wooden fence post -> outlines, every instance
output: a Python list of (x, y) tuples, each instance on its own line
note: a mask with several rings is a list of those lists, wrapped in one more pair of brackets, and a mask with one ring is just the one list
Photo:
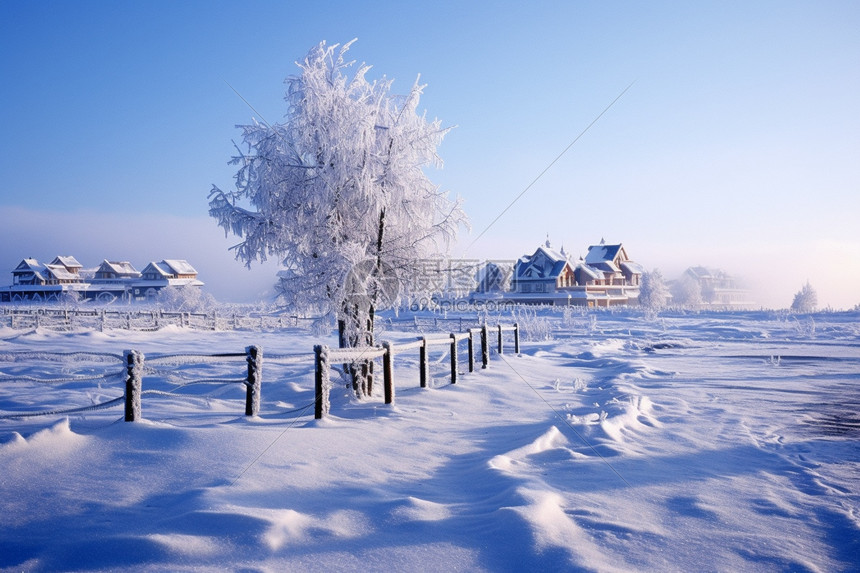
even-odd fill
[(468, 332), (468, 341), (467, 345), (468, 359), (468, 368), (469, 372), (474, 372), (474, 345), (473, 334), (470, 328)]
[(247, 358), (246, 402), (245, 411), (245, 416), (256, 416), (259, 412), (261, 396), (261, 385), (262, 349), (258, 346), (249, 346), (246, 348)]
[(394, 401), (395, 390), (394, 390), (393, 367), (392, 365), (393, 353), (390, 342), (386, 341), (381, 344), (385, 349), (385, 353), (383, 356), (383, 372), (384, 400), (385, 404), (392, 404)]
[(330, 412), (330, 388), (328, 346), (322, 345), (314, 345), (315, 359), (315, 419), (321, 419)]
[(498, 324), (498, 352), (500, 355), (503, 354), (503, 329), (501, 324)]
[(141, 420), (141, 403), (142, 381), (142, 374), (144, 355), (138, 351), (134, 350), (127, 350), (123, 352), (127, 370), (125, 390), (125, 422), (131, 422)]
[(451, 384), (456, 384), (457, 382), (458, 367), (457, 352), (457, 338), (455, 333), (451, 333), (450, 355), (451, 377)]
[(482, 369), (486, 369), (488, 366), (489, 358), (488, 331), (486, 323), (484, 323), (481, 330), (482, 359)]
[(427, 342), (426, 337), (423, 337), (421, 346), (419, 348), (419, 367), (420, 387), (425, 388), (427, 387), (428, 372), (427, 349)]
[(520, 345), (519, 328), (518, 323), (514, 323), (514, 342), (515, 354), (520, 354)]

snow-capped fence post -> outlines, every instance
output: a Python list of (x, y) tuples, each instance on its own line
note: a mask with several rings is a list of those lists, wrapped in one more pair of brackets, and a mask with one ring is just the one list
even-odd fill
[(392, 404), (394, 401), (394, 394), (393, 365), (392, 367), (393, 351), (390, 342), (385, 341), (381, 344), (385, 350), (385, 354), (383, 356), (383, 374), (384, 400), (385, 404)]
[(514, 350), (517, 355), (520, 353), (520, 347), (519, 328), (518, 323), (514, 323), (513, 330), (514, 328)]
[(314, 345), (315, 361), (315, 419), (321, 419), (330, 412), (330, 388), (328, 346), (322, 345)]
[(451, 384), (457, 384), (457, 371), (458, 367), (457, 354), (457, 336), (455, 333), (451, 333), (450, 356), (451, 378)]
[(498, 354), (503, 354), (503, 329), (501, 324), (497, 324), (498, 330)]
[(472, 329), (468, 330), (467, 354), (468, 352), (468, 368), (469, 372), (474, 372), (474, 341)]
[(421, 346), (419, 348), (419, 371), (420, 387), (425, 388), (427, 387), (428, 372), (427, 349), (427, 341), (426, 337), (423, 337)]
[(482, 357), (482, 369), (486, 369), (488, 366), (489, 358), (488, 331), (486, 323), (484, 323), (481, 329), (481, 335)]
[(144, 355), (138, 351), (134, 350), (125, 350), (124, 355), (127, 371), (125, 389), (125, 415), (124, 420), (128, 422), (139, 421), (141, 418), (142, 371), (143, 367)]
[(245, 416), (258, 416), (260, 405), (261, 384), (262, 380), (261, 374), (262, 360), (262, 349), (258, 346), (248, 346), (246, 349), (247, 359), (246, 401)]

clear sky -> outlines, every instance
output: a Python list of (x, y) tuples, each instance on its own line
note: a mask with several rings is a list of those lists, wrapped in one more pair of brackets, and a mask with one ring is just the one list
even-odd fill
[[(289, 2), (31, 2), (0, 0), (0, 120), (5, 134), (0, 155), (0, 268), (10, 269), (26, 255), (46, 260), (68, 253), (90, 267), (104, 259), (129, 260), (140, 269), (150, 260), (185, 258), (197, 267), (210, 292), (222, 300), (256, 299), (275, 279), (272, 265), (249, 273), (226, 250), (232, 243), (207, 215), (207, 196), (212, 184), (229, 188), (235, 169), (227, 164), (240, 137), (236, 126), (257, 115), (228, 87), (228, 82), (269, 122), (284, 120), (283, 81), (312, 45), (357, 40), (349, 55), (374, 66), (371, 76), (386, 74), (405, 92), (419, 74), (427, 86), (421, 108), (454, 128), (439, 150), (446, 166), (430, 177), (464, 202), (474, 228), (454, 250), (455, 257), (515, 259), (549, 238), (575, 255), (601, 239), (624, 244), (633, 259), (671, 279), (693, 264), (718, 267), (749, 280), (761, 305), (785, 308), (807, 279), (817, 289), (820, 304), (844, 309), (860, 303), (860, 3), (852, 1), (586, 2)], [(632, 87), (501, 219), (486, 227), (633, 81)]]

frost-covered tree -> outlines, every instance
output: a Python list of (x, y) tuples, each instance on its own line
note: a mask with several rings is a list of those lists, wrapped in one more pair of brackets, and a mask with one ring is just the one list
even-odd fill
[(696, 279), (685, 273), (684, 275), (673, 284), (671, 291), (674, 303), (682, 306), (697, 307), (703, 303), (701, 285)]
[(198, 287), (186, 285), (187, 286), (168, 286), (160, 289), (154, 300), (160, 309), (180, 312), (203, 312), (207, 311), (215, 306), (216, 302), (214, 298), (211, 294), (205, 293)]
[(816, 291), (807, 280), (807, 283), (795, 295), (791, 306), (791, 310), (797, 312), (805, 313), (814, 311), (818, 304)]
[(643, 273), (640, 286), (639, 302), (642, 307), (649, 311), (658, 311), (666, 307), (670, 293), (658, 268), (652, 271)]
[(367, 80), (368, 65), (355, 66), (344, 57), (353, 42), (340, 46), (321, 42), (298, 64), (300, 74), (286, 78), (286, 122), (278, 124), (256, 122), (240, 127), (248, 152), (232, 159), (239, 167), (232, 192), (212, 186), (208, 210), (224, 230), (243, 239), (234, 248), (237, 259), (249, 264), (276, 256), (283, 264), (278, 287), (285, 301), (295, 310), (337, 317), (350, 333), (345, 342), (352, 346), (372, 341), (373, 314), (389, 299), (425, 293), (404, 291), (429, 281), (407, 280), (420, 269), (419, 261), (446, 249), (466, 219), (458, 201), (454, 201), (429, 180), (424, 168), (442, 166), (436, 151), (447, 131), (438, 120), (430, 121), (417, 110), (424, 86), (416, 82), (405, 96), (392, 94), (390, 79)]

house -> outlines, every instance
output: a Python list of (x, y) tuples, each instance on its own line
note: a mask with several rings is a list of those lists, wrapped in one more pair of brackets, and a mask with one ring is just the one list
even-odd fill
[(12, 271), (13, 279), (13, 285), (45, 285), (47, 282), (47, 269), (35, 259), (31, 258), (27, 258), (22, 260), (16, 268)]
[(568, 291), (575, 283), (575, 279), (573, 269), (564, 250), (555, 251), (548, 240), (531, 255), (523, 256), (515, 263), (510, 292), (505, 295), (505, 300), (534, 304), (566, 304), (568, 299)]
[(573, 263), (564, 250), (556, 251), (548, 241), (532, 254), (521, 257), (515, 264), (511, 289), (503, 295), (503, 300), (531, 304), (574, 305), (593, 307), (605, 307), (617, 305), (637, 304), (643, 268), (632, 260), (622, 244), (607, 244), (603, 241), (589, 247), (585, 257)]
[(576, 281), (576, 287), (571, 294), (573, 299), (572, 303), (592, 307), (634, 304), (638, 303), (639, 290), (643, 268), (630, 259), (622, 243), (608, 245), (602, 239), (599, 244), (590, 246), (584, 259), (580, 258), (574, 270)]
[(112, 261), (104, 260), (94, 274), (94, 281), (106, 281), (129, 280), (141, 278), (141, 273), (136, 270), (128, 261)]
[(178, 282), (184, 279), (195, 281), (197, 277), (197, 272), (186, 260), (163, 260), (157, 263), (151, 261), (144, 269), (141, 274), (145, 280), (163, 280), (172, 281), (171, 284), (178, 285), (187, 284)]
[(755, 303), (751, 300), (751, 293), (734, 277), (722, 270), (700, 266), (695, 266), (687, 269), (680, 278), (670, 284), (670, 288), (679, 303), (691, 306), (727, 308), (747, 308), (754, 307)]
[(170, 259), (150, 263), (143, 272), (138, 272), (130, 262), (104, 260), (95, 271), (82, 272), (84, 268), (73, 256), (58, 256), (46, 265), (33, 258), (23, 259), (12, 272), (13, 277), (12, 286), (0, 287), (0, 302), (56, 302), (70, 297), (76, 300), (92, 300), (108, 303), (117, 300), (133, 301), (153, 299), (160, 289), (170, 286), (186, 286), (199, 287), (204, 284), (197, 279), (197, 272), (187, 261)]

